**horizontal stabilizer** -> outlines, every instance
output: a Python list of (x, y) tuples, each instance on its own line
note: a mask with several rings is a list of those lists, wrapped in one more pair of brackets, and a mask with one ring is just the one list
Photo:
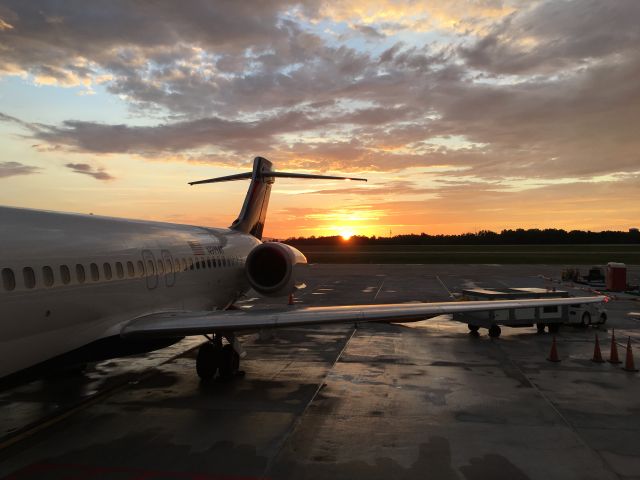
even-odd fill
[[(308, 174), (285, 172), (278, 172), (272, 171), (270, 172), (264, 172), (259, 174), (259, 178), (287, 178), (310, 179), (348, 180), (357, 181), (367, 181), (367, 179), (362, 178), (335, 176)], [(252, 171), (244, 173), (208, 179), (190, 182), (189, 185), (192, 185), (233, 181), (248, 179), (252, 179), (254, 174)]]

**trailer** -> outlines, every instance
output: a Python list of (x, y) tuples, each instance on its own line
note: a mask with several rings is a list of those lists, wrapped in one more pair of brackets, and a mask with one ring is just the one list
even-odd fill
[[(543, 333), (547, 328), (550, 333), (557, 333), (561, 324), (569, 322), (569, 306), (554, 306), (535, 307), (516, 309), (490, 310), (479, 312), (466, 312), (454, 313), (453, 320), (467, 324), (470, 332), (478, 332), (480, 328), (487, 328), (490, 337), (499, 337), (501, 333), (500, 325), (518, 328), (536, 326), (538, 333)], [(556, 298), (567, 298), (570, 294), (566, 291), (529, 287), (525, 288), (486, 289), (482, 288), (466, 289), (462, 291), (462, 300), (506, 300)]]

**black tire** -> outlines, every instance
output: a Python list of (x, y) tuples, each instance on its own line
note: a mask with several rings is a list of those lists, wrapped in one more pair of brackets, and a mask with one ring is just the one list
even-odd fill
[(196, 360), (196, 370), (198, 375), (203, 381), (210, 380), (215, 377), (217, 370), (218, 372), (220, 357), (220, 353), (213, 343), (207, 342), (200, 346)]
[(606, 321), (607, 321), (607, 317), (606, 313), (602, 313), (600, 316), (600, 325), (605, 325)]
[(240, 360), (239, 356), (230, 344), (228, 344), (223, 346), (221, 352), (219, 369), (220, 373), (220, 377), (223, 379), (230, 379), (238, 372)]
[(476, 325), (468, 324), (468, 329), (472, 332), (478, 332), (480, 327)]
[(591, 324), (591, 316), (589, 312), (584, 312), (582, 316), (580, 325), (582, 328), (586, 328), (587, 326)]
[(488, 330), (488, 332), (489, 336), (493, 338), (497, 338), (500, 336), (501, 332), (501, 328), (497, 325), (491, 325)]
[(548, 329), (549, 333), (558, 333), (559, 331), (560, 325), (556, 323), (551, 323), (553, 324), (548, 324)]
[(536, 326), (538, 335), (539, 334), (543, 334), (545, 331), (546, 324), (542, 323), (537, 323)]

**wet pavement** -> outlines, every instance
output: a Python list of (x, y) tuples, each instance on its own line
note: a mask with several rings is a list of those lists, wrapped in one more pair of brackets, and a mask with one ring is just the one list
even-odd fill
[[(623, 371), (619, 365), (591, 363), (594, 335), (597, 331), (607, 359), (612, 325), (622, 346), (630, 336), (640, 365), (640, 320), (625, 316), (628, 311), (640, 311), (640, 302), (628, 298), (610, 302), (607, 330), (563, 328), (557, 337), (561, 363), (547, 362), (552, 336), (536, 334), (535, 328), (504, 329), (500, 339), (469, 335), (466, 325), (453, 322), (446, 316), (409, 324), (365, 324), (281, 329), (271, 336), (252, 334), (242, 338), (248, 354), (242, 365), (247, 375), (229, 382), (200, 383), (195, 373), (195, 353), (201, 338), (190, 338), (153, 353), (89, 364), (84, 371), (66, 371), (0, 389), (0, 478), (25, 479), (55, 478), (130, 479), (321, 479), (640, 479), (640, 374)], [(308, 288), (295, 298), (299, 306), (337, 304), (448, 300), (451, 292), (470, 287), (547, 286), (546, 276), (558, 277), (561, 266), (429, 265), (318, 265), (311, 267)], [(240, 303), (246, 308), (263, 308), (274, 301), (252, 300)], [(637, 277), (640, 267), (630, 272)]]

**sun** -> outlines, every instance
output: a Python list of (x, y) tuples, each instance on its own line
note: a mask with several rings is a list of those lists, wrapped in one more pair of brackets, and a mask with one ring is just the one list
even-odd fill
[(353, 236), (353, 232), (348, 230), (344, 230), (340, 232), (340, 235), (343, 241), (349, 241), (352, 236)]

